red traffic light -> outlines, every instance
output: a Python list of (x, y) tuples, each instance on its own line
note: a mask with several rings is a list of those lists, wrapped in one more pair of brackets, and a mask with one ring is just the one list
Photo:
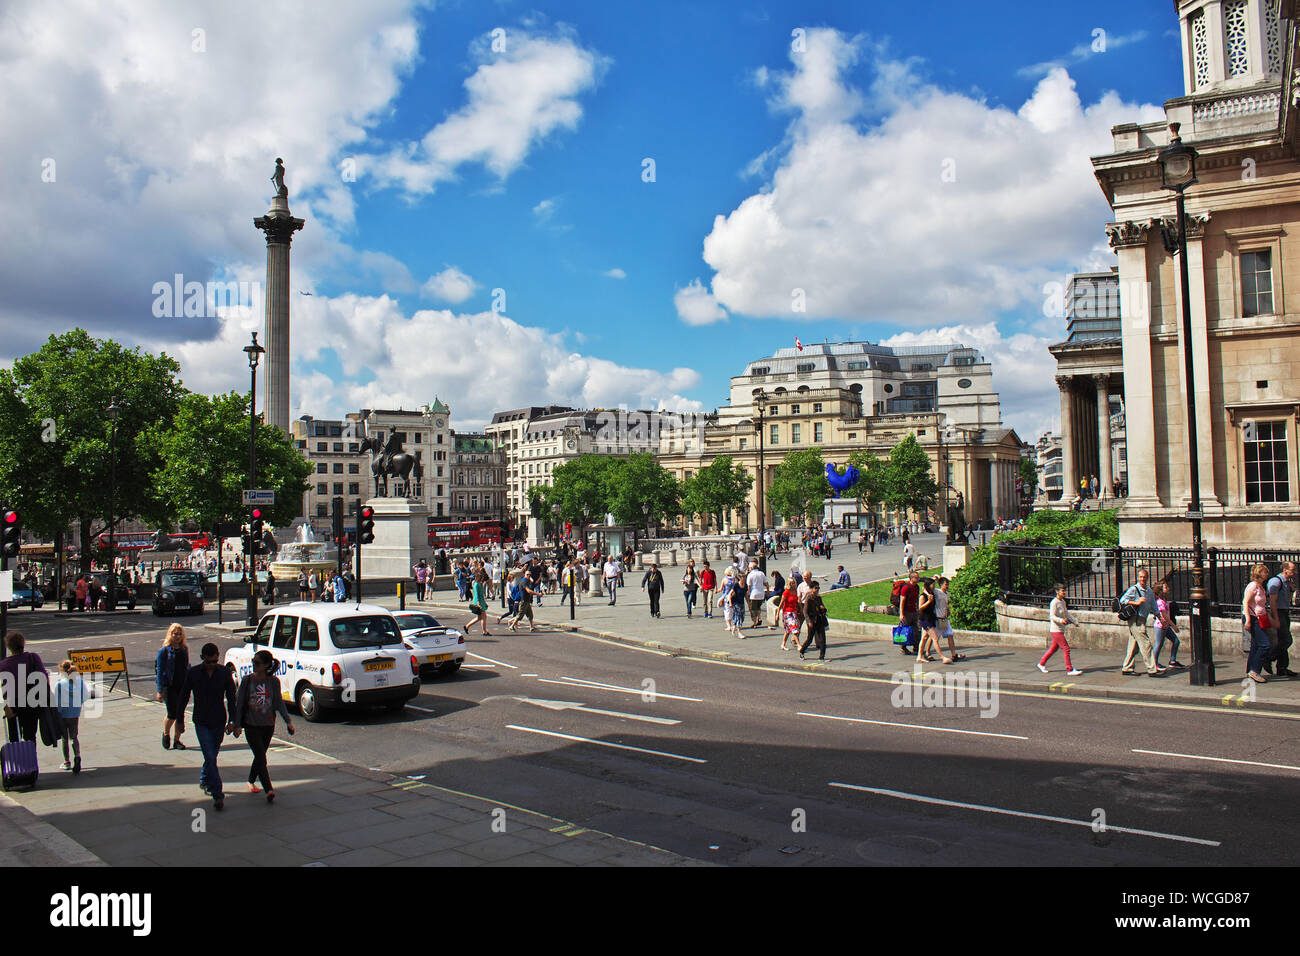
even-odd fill
[(20, 522), (20, 515), (15, 510), (6, 510), (3, 517), (6, 524), (10, 524), (10, 525)]
[(252, 517), (255, 519), (262, 519), (262, 513), (260, 509), (256, 508), (252, 510)]
[(366, 506), (361, 509), (361, 517), (368, 519), (372, 518), (374, 513), (372, 507)]

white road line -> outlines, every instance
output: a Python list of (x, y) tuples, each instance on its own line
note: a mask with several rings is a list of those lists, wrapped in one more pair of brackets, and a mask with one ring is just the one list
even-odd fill
[[(917, 802), (1046, 821), (1089, 828), (1094, 828), (1094, 821), (1073, 819), (948, 800), (886, 789), (874, 788), (830, 781), (829, 786), (853, 790)], [(1220, 842), (1216, 841), (1146, 830), (1116, 826), (1105, 824), (1105, 832), (1115, 832), (1215, 847), (1221, 846)]]
[(702, 764), (707, 763), (707, 760), (665, 752), (614, 743), (527, 727), (515, 725), (506, 725), (510, 729), (580, 742), (617, 749), (632, 751)]
[(674, 719), (606, 710), (589, 707), (585, 704), (580, 702), (544, 700), (525, 697), (514, 697), (517, 701), (543, 707), (547, 709), (559, 711), (568, 710), (627, 719), (663, 725), (677, 725), (682, 721)]
[(520, 676), (525, 677), (538, 677), (538, 675), (533, 673), (525, 673), (520, 675)]
[[(561, 679), (594, 688), (613, 690), (634, 693), (639, 695), (649, 693), (645, 688), (632, 688), (600, 682), (586, 680), (565, 675)], [(698, 702), (703, 702), (702, 699), (656, 692), (652, 692), (650, 696)]]
[(477, 665), (467, 664), (462, 664), (462, 667), (466, 669), (492, 669), (497, 665), (493, 664), (481, 664)]
[(434, 709), (420, 707), (415, 705), (408, 704), (405, 705), (407, 708), (426, 713), (436, 713)]
[[(590, 684), (569, 680), (555, 680), (539, 678), (539, 682), (565, 686), (588, 690), (601, 690), (625, 693), (641, 696), (649, 693), (643, 690)], [(699, 699), (660, 693), (656, 693), (652, 696), (699, 702)]]
[(519, 669), (515, 665), (511, 665), (507, 663), (494, 660), (472, 652), (467, 652), (467, 655), (475, 658), (484, 661), (511, 669)]
[(1300, 771), (1300, 766), (1269, 763), (1245, 760), (1166, 752), (1136, 749), (1131, 752), (1172, 757), (1179, 757), (1188, 759), (1210, 761), (1277, 769), (1283, 769), (1295, 771)]
[(934, 731), (1022, 740), (1029, 740), (1028, 736), (976, 731), (893, 722), (811, 713), (798, 712), (797, 716), (814, 717), (842, 721)]

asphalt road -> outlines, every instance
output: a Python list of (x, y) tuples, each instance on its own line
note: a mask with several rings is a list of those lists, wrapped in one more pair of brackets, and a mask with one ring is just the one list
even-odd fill
[[(700, 859), (732, 864), (1137, 865), (1291, 864), (1295, 855), (1273, 826), (1300, 797), (1299, 727), (1294, 718), (1168, 705), (1046, 699), (1004, 691), (984, 703), (997, 715), (982, 718), (979, 707), (926, 707), (924, 695), (883, 682), (768, 669), (677, 657), (563, 633), (509, 633), (471, 638), (471, 655), (458, 676), (431, 679), (404, 713), (353, 712), (313, 725), (299, 719), (295, 743), (354, 763), (424, 778), (425, 782), (551, 815)], [(152, 662), (167, 622), (143, 614), (93, 618), (41, 611), (10, 616), (49, 663), (66, 648), (125, 644), (136, 692), (152, 692)], [(235, 641), (195, 626), (190, 643)], [(216, 616), (181, 620), (196, 626)]]

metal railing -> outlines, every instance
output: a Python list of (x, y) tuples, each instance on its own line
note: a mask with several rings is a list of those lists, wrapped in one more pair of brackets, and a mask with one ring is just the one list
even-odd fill
[[(1004, 603), (1046, 608), (1055, 595), (1054, 584), (1064, 582), (1070, 607), (1086, 610), (1107, 610), (1137, 579), (1137, 571), (1147, 569), (1150, 587), (1162, 581), (1170, 586), (1171, 596), (1183, 609), (1190, 606), (1193, 555), (1191, 549), (1102, 547), (1092, 548), (1045, 547), (998, 543), (998, 588)], [(1237, 617), (1252, 568), (1261, 563), (1267, 566), (1271, 575), (1280, 572), (1282, 561), (1300, 562), (1300, 551), (1273, 549), (1208, 549), (1204, 557), (1205, 582), (1212, 615), (1222, 617)]]

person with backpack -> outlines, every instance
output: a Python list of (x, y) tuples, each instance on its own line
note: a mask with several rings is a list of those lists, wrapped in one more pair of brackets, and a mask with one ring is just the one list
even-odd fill
[[(167, 629), (163, 644), (155, 658), (156, 700), (165, 704), (165, 716), (162, 740), (163, 749), (188, 750), (181, 740), (184, 727), (184, 711), (180, 704), (180, 693), (190, 666), (184, 628), (179, 623), (172, 623)], [(170, 739), (173, 726), (175, 727), (175, 740)]]
[(1164, 674), (1167, 669), (1159, 666), (1152, 653), (1152, 640), (1148, 632), (1148, 620), (1155, 612), (1155, 593), (1148, 587), (1149, 573), (1145, 567), (1138, 571), (1137, 582), (1130, 587), (1120, 599), (1121, 605), (1128, 605), (1134, 608), (1133, 616), (1127, 620), (1129, 639), (1121, 673), (1130, 676), (1134, 676), (1136, 659), (1140, 651), (1149, 677)]
[(919, 573), (912, 570), (905, 582), (895, 582), (894, 591), (897, 595), (899, 614), (899, 625), (911, 627), (911, 634), (903, 644), (899, 645), (902, 653), (906, 655), (917, 653), (920, 637), (918, 625), (918, 612), (920, 596)]
[(423, 602), (425, 598), (426, 587), (428, 579), (428, 568), (425, 560), (421, 559), (417, 565), (413, 569), (413, 574), (416, 585), (416, 597), (417, 601)]
[(641, 588), (648, 593), (650, 608), (650, 613), (653, 618), (661, 618), (660, 598), (665, 586), (663, 577), (658, 564), (651, 564), (643, 577)]
[(247, 741), (253, 757), (248, 776), (248, 791), (257, 795), (259, 780), (268, 805), (274, 801), (275, 793), (271, 783), (266, 756), (273, 736), (277, 713), (283, 718), (290, 736), (296, 732), (284, 702), (279, 679), (276, 675), (277, 663), (269, 650), (258, 650), (252, 659), (252, 673), (245, 676), (239, 685), (231, 718), (234, 736), (238, 739), (242, 733), (247, 732)]
[(490, 632), (486, 632), (487, 612), (487, 590), (488, 578), (485, 570), (481, 569), (476, 573), (472, 586), (472, 599), (469, 609), (471, 613), (475, 615), (462, 629), (467, 638), (473, 625), (478, 622), (483, 636), (490, 636)]
[[(7, 673), (11, 678), (7, 681), (0, 680), (0, 688), (4, 695), (4, 715), (7, 720), (16, 721), (18, 732), (17, 740), (35, 741), (40, 724), (42, 710), (49, 702), (43, 691), (49, 688), (49, 675), (39, 655), (25, 650), (25, 637), (21, 632), (13, 631), (5, 635), (4, 644), (10, 654), (0, 661), (0, 673)], [(29, 693), (29, 688), (37, 688), (34, 695)], [(39, 679), (33, 679), (36, 674), (42, 675)]]
[(508, 605), (507, 611), (498, 618), (497, 625), (502, 624), (506, 618), (514, 617), (518, 614), (520, 601), (522, 596), (522, 588), (520, 583), (523, 571), (517, 568), (511, 573), (506, 593)]
[(1078, 624), (1077, 620), (1071, 615), (1068, 608), (1066, 587), (1064, 583), (1057, 583), (1055, 590), (1056, 595), (1049, 607), (1050, 634), (1051, 640), (1050, 646), (1037, 665), (1041, 672), (1048, 673), (1047, 662), (1059, 648), (1063, 653), (1068, 676), (1078, 676), (1083, 672), (1072, 666), (1070, 648), (1065, 636), (1065, 629), (1068, 624)]
[(1171, 597), (1168, 583), (1163, 581), (1155, 586), (1156, 604), (1155, 635), (1153, 656), (1158, 666), (1161, 651), (1166, 642), (1170, 642), (1170, 657), (1168, 667), (1181, 669), (1184, 665), (1177, 661), (1180, 642), (1175, 623), (1177, 608)]
[(1295, 677), (1300, 675), (1289, 669), (1289, 649), (1292, 643), (1290, 610), (1294, 600), (1296, 573), (1296, 562), (1284, 561), (1280, 573), (1268, 580), (1266, 587), (1270, 621), (1275, 627), (1275, 632), (1270, 635), (1273, 646), (1270, 661), (1264, 665), (1265, 674), (1273, 674), (1276, 663), (1276, 676)]
[(530, 625), (530, 633), (536, 631), (533, 610), (533, 600), (539, 594), (534, 578), (525, 573), (520, 577), (517, 613), (509, 628), (512, 632), (516, 630), (521, 620), (526, 616)]

